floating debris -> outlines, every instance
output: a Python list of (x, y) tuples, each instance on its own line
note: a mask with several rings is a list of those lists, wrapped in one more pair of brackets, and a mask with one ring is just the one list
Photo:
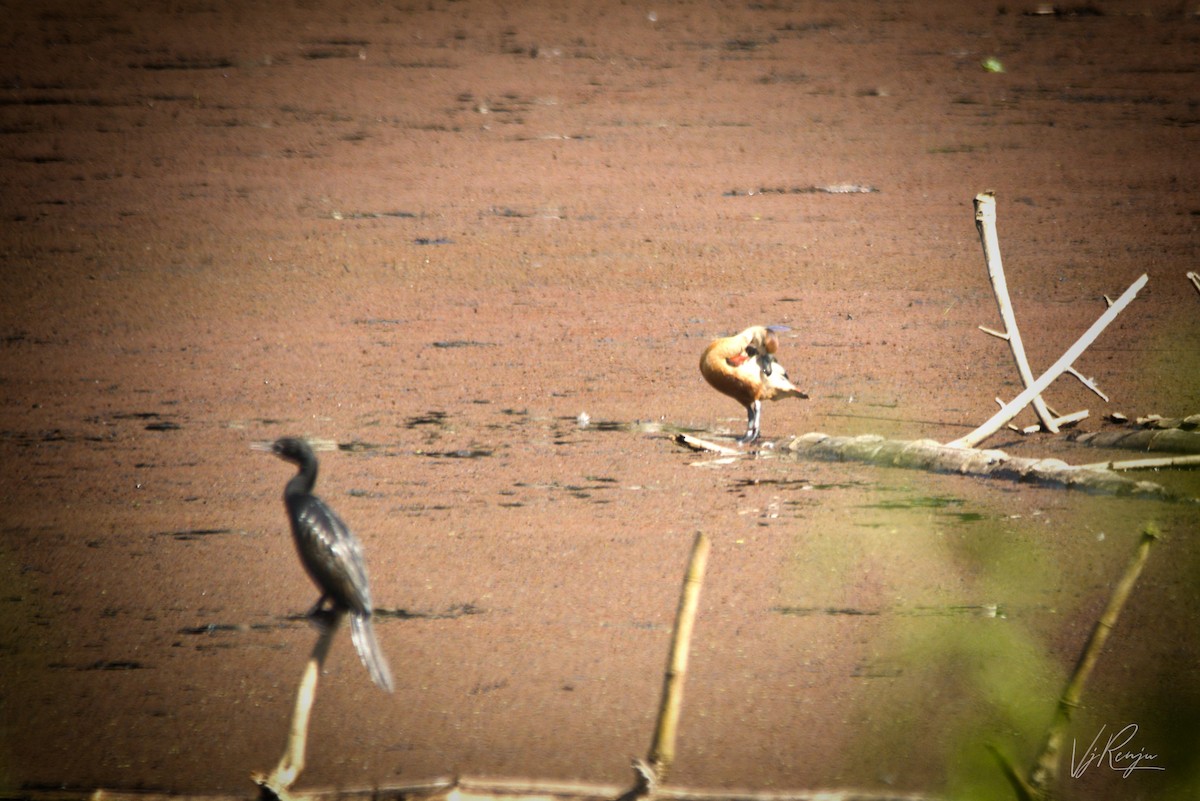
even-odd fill
[(723, 194), (728, 197), (751, 196), (769, 194), (808, 194), (815, 193), (838, 194), (858, 194), (879, 193), (879, 189), (870, 185), (847, 183), (840, 184), (785, 187), (761, 187), (757, 189), (743, 190), (732, 189)]
[(333, 220), (340, 220), (375, 219), (388, 218), (415, 219), (418, 215), (414, 213), (405, 211), (367, 212), (343, 212), (334, 210), (330, 215)]
[(443, 611), (412, 611), (400, 608), (386, 608), (378, 607), (373, 610), (373, 614), (377, 617), (390, 617), (402, 619), (417, 619), (438, 620), (457, 619), (463, 617), (484, 614), (485, 610), (472, 603), (453, 604)]
[(198, 528), (196, 529), (188, 529), (169, 532), (158, 532), (153, 536), (164, 536), (171, 537), (180, 541), (188, 541), (197, 540), (209, 536), (238, 533), (235, 530), (227, 528)]
[(152, 71), (192, 70), (208, 70), (232, 68), (234, 64), (231, 59), (222, 57), (213, 58), (197, 57), (179, 57), (174, 60), (153, 61), (140, 64), (131, 64), (130, 68), (139, 68)]
[(996, 57), (987, 57), (981, 61), (981, 67), (986, 71), (990, 73), (1004, 73), (1005, 69), (1002, 63)]
[(212, 623), (203, 625), (186, 627), (179, 629), (178, 633), (185, 635), (209, 635), (228, 632), (238, 632), (247, 631), (247, 626), (240, 624), (227, 624)]
[(104, 660), (99, 660), (84, 666), (77, 668), (82, 671), (113, 671), (136, 670), (145, 669), (146, 665), (136, 661)]
[(493, 450), (478, 448), (465, 448), (448, 451), (418, 451), (417, 454), (423, 456), (437, 458), (466, 459), (481, 458), (493, 455)]

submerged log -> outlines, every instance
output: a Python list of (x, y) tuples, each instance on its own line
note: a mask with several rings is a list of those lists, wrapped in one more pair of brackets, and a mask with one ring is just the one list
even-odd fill
[(1075, 442), (1095, 447), (1133, 449), (1150, 452), (1160, 452), (1190, 454), (1200, 454), (1200, 432), (1187, 430), (1182, 428), (1147, 429), (1107, 431), (1073, 435), (1069, 438)]
[(839, 437), (813, 432), (795, 438), (781, 448), (780, 453), (836, 461), (859, 461), (879, 465), (994, 478), (1081, 490), (1090, 493), (1198, 503), (1197, 499), (1185, 498), (1154, 482), (1133, 480), (1108, 469), (1071, 465), (1058, 459), (1033, 459), (1013, 456), (996, 449), (971, 449), (944, 445), (932, 440), (891, 440), (878, 436)]
[(1200, 427), (1200, 414), (1195, 414), (1182, 418), (1165, 418), (1155, 413), (1144, 417), (1139, 417), (1136, 421), (1138, 425), (1147, 428), (1161, 429), (1182, 428), (1188, 430), (1194, 430)]

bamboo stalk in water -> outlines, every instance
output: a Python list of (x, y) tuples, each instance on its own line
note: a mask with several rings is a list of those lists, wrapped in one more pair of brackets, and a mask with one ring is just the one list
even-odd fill
[(686, 675), (691, 638), (710, 546), (708, 538), (701, 532), (696, 537), (680, 598), (667, 668), (664, 679), (663, 692), (658, 720), (648, 759), (659, 782), (663, 781), (674, 760), (677, 731), (682, 704), (684, 683)]
[(659, 786), (664, 782), (674, 761), (678, 726), (682, 705), (684, 682), (686, 676), (690, 643), (710, 546), (708, 538), (702, 533), (697, 533), (682, 587), (664, 679), (658, 717), (647, 760), (634, 760), (635, 786), (620, 797), (619, 801), (649, 798), (657, 795)]
[(1114, 588), (1102, 614), (1095, 624), (1082, 650), (1074, 670), (1065, 685), (1043, 745), (1027, 779), (1018, 772), (1009, 758), (993, 746), (991, 750), (1021, 801), (1042, 801), (1053, 797), (1053, 787), (1057, 780), (1061, 759), (1061, 752), (1073, 710), (1080, 705), (1084, 687), (1100, 655), (1102, 649), (1134, 587), (1147, 560), (1151, 547), (1162, 536), (1155, 525), (1147, 524), (1143, 529), (1142, 536), (1123, 575)]

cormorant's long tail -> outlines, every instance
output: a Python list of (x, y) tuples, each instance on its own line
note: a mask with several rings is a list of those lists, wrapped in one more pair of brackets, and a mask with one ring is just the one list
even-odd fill
[(351, 632), (352, 640), (360, 659), (369, 672), (374, 683), (387, 692), (393, 692), (393, 679), (387, 662), (375, 637), (370, 615), (351, 614)]

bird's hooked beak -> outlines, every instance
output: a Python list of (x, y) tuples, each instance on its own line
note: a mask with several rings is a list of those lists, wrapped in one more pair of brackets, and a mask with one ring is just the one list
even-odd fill
[(251, 450), (274, 454), (276, 453), (274, 441), (256, 441), (250, 443)]

